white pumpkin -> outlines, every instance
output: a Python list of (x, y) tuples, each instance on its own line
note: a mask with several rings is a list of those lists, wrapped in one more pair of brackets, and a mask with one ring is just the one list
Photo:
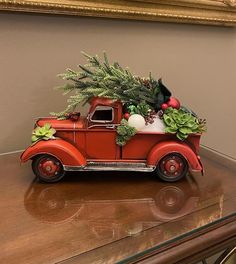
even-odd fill
[(128, 124), (133, 127), (136, 128), (137, 131), (141, 131), (145, 126), (145, 121), (144, 117), (138, 114), (134, 114), (130, 116), (128, 120)]

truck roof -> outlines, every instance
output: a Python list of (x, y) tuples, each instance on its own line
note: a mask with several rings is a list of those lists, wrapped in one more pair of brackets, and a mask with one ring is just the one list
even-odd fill
[(121, 102), (116, 100), (116, 101), (113, 100), (108, 98), (102, 97), (94, 97), (90, 102), (90, 109), (89, 111), (90, 113), (94, 111), (96, 107), (96, 106), (100, 105), (105, 106), (117, 107), (122, 106), (122, 103)]

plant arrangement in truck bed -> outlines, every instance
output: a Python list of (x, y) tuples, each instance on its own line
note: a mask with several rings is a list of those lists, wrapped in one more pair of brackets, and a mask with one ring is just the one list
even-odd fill
[(168, 88), (164, 86), (161, 79), (157, 80), (152, 77), (151, 72), (147, 78), (143, 78), (136, 76), (127, 68), (123, 68), (116, 62), (110, 64), (105, 52), (103, 61), (101, 61), (97, 55), (93, 56), (83, 53), (86, 58), (88, 63), (85, 65), (79, 65), (79, 71), (68, 69), (65, 73), (58, 75), (69, 82), (58, 88), (63, 90), (64, 94), (72, 93), (68, 99), (68, 105), (66, 109), (59, 113), (51, 113), (59, 119), (66, 119), (77, 116), (73, 113), (78, 105), (89, 103), (93, 97), (102, 97), (111, 99), (115, 101), (121, 101), (124, 107), (124, 112), (123, 119), (117, 129), (117, 144), (121, 146), (125, 145), (127, 141), (139, 131), (148, 132), (163, 132), (175, 134), (179, 140), (184, 140), (192, 133), (201, 133), (206, 131), (206, 121), (200, 119), (190, 110), (185, 107), (181, 106), (179, 101), (175, 98), (171, 96), (171, 93)]

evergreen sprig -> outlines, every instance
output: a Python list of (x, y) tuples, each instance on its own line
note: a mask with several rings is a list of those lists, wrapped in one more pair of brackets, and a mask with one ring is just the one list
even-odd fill
[[(68, 94), (70, 92), (74, 92), (68, 99), (68, 105), (66, 109), (59, 113), (50, 113), (60, 118), (70, 111), (74, 111), (78, 104), (82, 103), (83, 105), (89, 102), (94, 97), (106, 97), (115, 100), (119, 100), (123, 103), (130, 103), (138, 106), (142, 101), (154, 108), (157, 103), (160, 104), (160, 95), (161, 93), (160, 88), (162, 84), (160, 80), (156, 81), (150, 74), (148, 78), (141, 78), (132, 74), (128, 68), (122, 68), (117, 61), (112, 64), (109, 63), (106, 53), (103, 54), (103, 61), (101, 61), (97, 55), (91, 56), (83, 52), (81, 53), (86, 57), (88, 64), (84, 65), (79, 65), (79, 72), (71, 69), (67, 69), (66, 72), (59, 75), (62, 79), (70, 82), (59, 88), (63, 90), (64, 94)], [(166, 99), (164, 96), (162, 100)]]

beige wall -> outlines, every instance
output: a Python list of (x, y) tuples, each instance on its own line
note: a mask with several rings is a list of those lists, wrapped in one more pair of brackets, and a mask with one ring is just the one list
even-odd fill
[(0, 113), (0, 122), (1, 126), (0, 139), (0, 153), (25, 148), (30, 142), (30, 136), (34, 117), (45, 116), (51, 111), (63, 110), (65, 103), (65, 98), (51, 88), (61, 83), (55, 74), (63, 72), (66, 67), (74, 67), (79, 63), (84, 62), (79, 51), (83, 50), (92, 54), (106, 50), (111, 59), (118, 60), (123, 66), (129, 66), (134, 73), (145, 76), (151, 71), (157, 78), (162, 76), (165, 83), (181, 101), (185, 105), (191, 106), (200, 116), (208, 118), (208, 133), (203, 136), (202, 143), (216, 150), (236, 158), (236, 126), (235, 122), (236, 80), (236, 29), (230, 28), (144, 22), (70, 17), (15, 14), (6, 14), (0, 13), (0, 20)]

